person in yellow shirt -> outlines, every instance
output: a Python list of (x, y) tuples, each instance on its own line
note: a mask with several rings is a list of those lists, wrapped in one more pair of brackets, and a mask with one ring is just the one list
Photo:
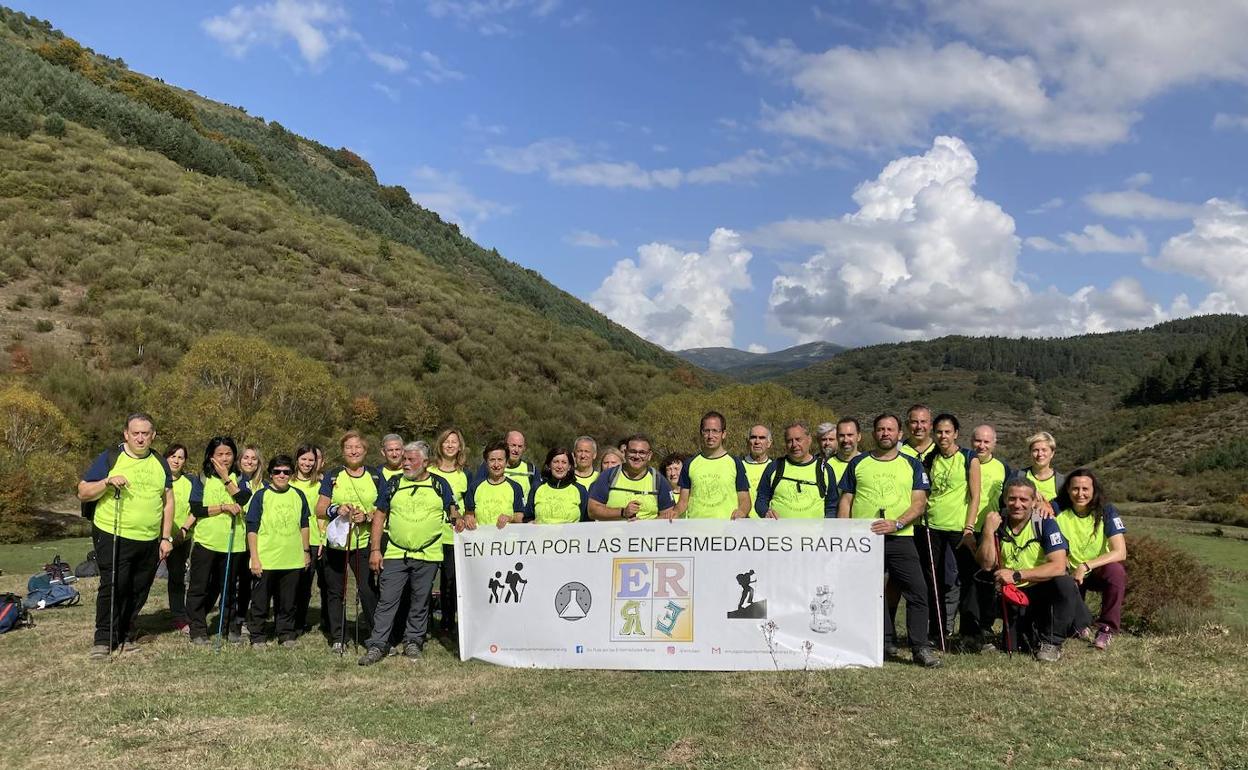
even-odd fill
[[(872, 422), (876, 449), (856, 456), (849, 464), (840, 482), (839, 518), (872, 519), (871, 531), (884, 536), (884, 560), (889, 583), (896, 585), (906, 602), (907, 630), (914, 663), (925, 667), (938, 667), (942, 663), (930, 645), (928, 591), (913, 535), (913, 524), (925, 510), (930, 482), (920, 462), (913, 456), (899, 452), (900, 421), (892, 414), (881, 414)], [(886, 656), (896, 656), (893, 612), (888, 609), (886, 600), (884, 623)]]
[[(192, 543), (191, 535), (187, 529), (180, 527), (174, 534), (174, 544), (166, 560), (168, 601), (174, 630), (189, 635), (189, 622), (186, 611), (186, 570)], [(174, 497), (174, 523), (185, 521), (189, 516), (189, 500), (193, 485), (191, 476), (185, 472), (188, 453), (184, 445), (176, 443), (166, 448), (164, 456), (173, 481), (171, 490)]]
[(577, 438), (573, 445), (573, 453), (575, 468), (575, 481), (588, 490), (598, 478), (599, 472), (595, 467), (595, 461), (597, 457), (598, 447), (596, 440), (586, 434)]
[[(301, 634), (311, 630), (307, 623), (314, 578), (317, 585), (322, 610), (320, 614), (320, 630), (328, 636), (328, 619), (324, 609), (327, 605), (327, 591), (324, 569), (323, 551), (325, 542), (324, 521), (317, 519), (314, 512), (309, 525), (309, 567), (302, 570), (296, 592), (295, 624), (297, 632)], [(321, 480), (319, 447), (311, 444), (302, 444), (295, 450), (295, 475), (289, 484), (303, 493), (310, 506), (314, 507), (318, 498)]]
[(748, 517), (751, 509), (751, 499), (748, 480), (744, 466), (740, 459), (729, 455), (723, 444), (726, 428), (726, 420), (720, 412), (712, 411), (703, 415), (700, 425), (701, 452), (688, 460), (681, 471), (679, 499), (674, 508), (674, 516), (689, 518), (736, 519)]
[(266, 645), (265, 626), (269, 604), (272, 599), (274, 622), (273, 636), (283, 648), (296, 646), (296, 594), (301, 574), (311, 563), (309, 552), (310, 507), (304, 493), (291, 485), (295, 463), (288, 455), (278, 455), (268, 462), (269, 484), (256, 492), (249, 501), (246, 524), (250, 572), (253, 578), (250, 613), (248, 623), (252, 646)]
[[(453, 491), (456, 510), (461, 513), (465, 511), (464, 500), (469, 484), (468, 474), (465, 470), (468, 455), (467, 446), (462, 433), (458, 428), (449, 427), (438, 434), (434, 447), (435, 458), (428, 463), (430, 473), (441, 477), (449, 483)], [(454, 546), (457, 532), (463, 532), (464, 525), (462, 516), (443, 526), (442, 559), (439, 569), (440, 631), (457, 649), (457, 586), (455, 576), (455, 559)]]
[[(171, 474), (163, 458), (150, 450), (156, 432), (151, 417), (142, 412), (127, 417), (122, 435), (123, 444), (103, 451), (85, 472), (77, 486), (77, 496), (83, 504), (83, 515), (93, 521), (92, 538), (100, 570), (100, 584), (97, 596), (94, 637), (89, 656), (94, 660), (104, 659), (124, 644), (131, 632), (131, 623), (145, 603), (159, 563), (171, 553), (174, 504)], [(137, 649), (137, 644), (127, 643), (129, 649)]]
[(563, 524), (588, 521), (588, 490), (576, 481), (574, 473), (574, 462), (571, 451), (556, 446), (549, 451), (543, 464), (541, 482), (530, 490), (523, 520), (539, 524)]

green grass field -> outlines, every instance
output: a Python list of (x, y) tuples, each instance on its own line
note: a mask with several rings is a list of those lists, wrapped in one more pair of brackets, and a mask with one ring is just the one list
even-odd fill
[[(1136, 518), (1127, 521), (1132, 530), (1165, 536), (1215, 567), (1224, 622), (1176, 635), (1119, 638), (1106, 654), (1072, 640), (1061, 663), (1046, 668), (1024, 656), (948, 655), (943, 669), (930, 672), (893, 662), (878, 670), (740, 673), (589, 672), (506, 669), (476, 662), (460, 663), (454, 654), (432, 644), (420, 664), (393, 658), (366, 670), (333, 655), (311, 636), (297, 650), (228, 648), (216, 653), (198, 649), (171, 633), (163, 633), (141, 651), (96, 664), (87, 660), (95, 580), (81, 581), (84, 605), (37, 615), (39, 626), (0, 637), (0, 653), (8, 664), (0, 688), (8, 734), (38, 739), (11, 741), (3, 766), (319, 768), (398, 767), (952, 767), (1245, 768), (1248, 659), (1243, 650), (1248, 542), (1242, 529), (1222, 538), (1201, 534), (1202, 524)], [(26, 577), (58, 552), (70, 562), (82, 559), (87, 541), (74, 539), (0, 548), (0, 590), (21, 590)], [(157, 582), (147, 613), (153, 628), (167, 623), (163, 582)]]

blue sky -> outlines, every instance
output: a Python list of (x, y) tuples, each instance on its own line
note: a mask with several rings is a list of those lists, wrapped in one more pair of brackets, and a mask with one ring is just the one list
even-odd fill
[(1014, 4), (999, 0), (898, 0), (894, 2), (575, 3), (570, 0), (416, 0), (368, 3), (270, 0), (238, 3), (14, 3), (129, 66), (366, 156), (384, 183), (406, 185), (418, 201), (461, 223), (477, 241), (542, 274), (650, 339), (672, 348), (713, 345), (777, 349), (816, 338), (853, 345), (956, 333), (1048, 336), (1142, 326), (1198, 312), (1248, 312), (1248, 194), (1241, 171), (1248, 134), (1248, 48), (1241, 43), (1248, 7), (1238, 0), (1209, 0), (1197, 10), (1165, 0)]

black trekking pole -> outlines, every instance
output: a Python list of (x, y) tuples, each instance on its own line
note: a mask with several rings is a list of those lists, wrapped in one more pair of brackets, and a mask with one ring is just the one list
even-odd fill
[[(1003, 643), (1006, 649), (1008, 656), (1012, 658), (1013, 648), (1013, 642), (1009, 625), (1009, 606), (1002, 586), (998, 586), (997, 589), (1000, 595), (1003, 627)], [(994, 539), (996, 546), (996, 563), (997, 569), (1002, 569), (1002, 562), (1001, 541), (999, 535), (994, 535)]]
[(359, 623), (361, 606), (360, 591), (359, 556), (359, 535), (356, 531), (352, 552), (352, 571), (355, 582), (355, 608), (353, 626), (353, 652), (358, 652), (359, 648)]
[(936, 573), (936, 568), (931, 540), (930, 528), (928, 524), (928, 515), (925, 511), (923, 518), (923, 524), (928, 555), (930, 572), (932, 581), (931, 586), (934, 599), (933, 606), (936, 617), (941, 651), (946, 652), (945, 630), (943, 620), (942, 604), (943, 599)]
[(220, 601), (216, 650), (220, 650), (224, 643), (224, 625), (226, 613), (227, 596), (230, 589), (233, 546), (236, 526), (236, 519), (231, 512), (231, 525), (228, 540), (222, 589)]
[(115, 649), (116, 627), (115, 616), (117, 584), (117, 563), (119, 556), (119, 527), (121, 503), (121, 490), (120, 486), (114, 486), (114, 514), (111, 551), (112, 559), (110, 570), (110, 601), (109, 610), (110, 638), (109, 642), (110, 654)]

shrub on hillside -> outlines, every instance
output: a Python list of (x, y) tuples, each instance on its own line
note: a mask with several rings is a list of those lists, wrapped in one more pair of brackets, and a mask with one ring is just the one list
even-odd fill
[(1126, 565), (1128, 581), (1123, 614), (1124, 626), (1134, 631), (1146, 631), (1181, 619), (1184, 614), (1209, 608), (1213, 603), (1211, 570), (1188, 553), (1148, 535), (1131, 538)]
[(71, 449), (79, 443), (78, 435), (66, 418), (49, 400), (19, 385), (9, 385), (0, 391), (0, 542), (15, 542), (31, 537), (34, 533), (33, 511), (36, 507), (72, 487), (76, 470), (69, 458)]
[(288, 449), (308, 440), (324, 440), (341, 427), (347, 403), (346, 391), (332, 376), (324, 364), (258, 338), (225, 333), (206, 336), (196, 342), (171, 372), (160, 376), (149, 392), (150, 409), (163, 436), (170, 441), (180, 441), (192, 447), (203, 446), (212, 435), (230, 435), (240, 442), (256, 443), (267, 449), (278, 448)]
[[(817, 423), (836, 420), (835, 414), (829, 409), (797, 396), (785, 388), (774, 384), (733, 385), (713, 391), (687, 391), (656, 398), (646, 405), (638, 422), (652, 434), (657, 453), (672, 451), (697, 451), (699, 420), (703, 413), (713, 409), (724, 414), (727, 422), (726, 448), (735, 455), (747, 450), (746, 435), (752, 424), (767, 425), (773, 432), (773, 455), (783, 451), (783, 437), (780, 433), (786, 423), (796, 419), (806, 420), (813, 434)], [(812, 446), (817, 450), (817, 444), (812, 437)]]
[(66, 132), (66, 125), (64, 119), (57, 113), (54, 112), (49, 114), (44, 118), (43, 127), (44, 132), (50, 136), (59, 137), (63, 137)]

